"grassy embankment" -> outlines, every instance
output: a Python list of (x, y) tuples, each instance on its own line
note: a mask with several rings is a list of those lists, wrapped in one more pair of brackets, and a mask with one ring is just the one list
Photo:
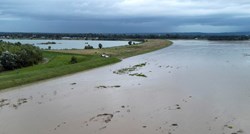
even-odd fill
[[(94, 68), (110, 64), (119, 62), (121, 59), (141, 54), (157, 50), (168, 46), (172, 44), (170, 41), (162, 40), (149, 40), (149, 41), (138, 45), (126, 46), (114, 47), (101, 49), (85, 50), (66, 50), (48, 51), (44, 51), (43, 54), (46, 59), (49, 61), (41, 64), (12, 71), (2, 72), (0, 74), (0, 89), (4, 89), (7, 88), (21, 85), (47, 79), (64, 75)], [(77, 57), (79, 63), (73, 64), (69, 63), (72, 56)], [(104, 58), (99, 55), (104, 53), (112, 56), (109, 58)]]
[(146, 53), (161, 49), (165, 47), (169, 46), (173, 43), (171, 41), (158, 39), (153, 40), (153, 39), (151, 40), (146, 40), (148, 41), (141, 44), (135, 45), (128, 46), (130, 45), (115, 47), (113, 47), (100, 49), (84, 50), (86, 49), (78, 50), (58, 50), (55, 52), (69, 53), (78, 54), (82, 54), (99, 55), (104, 53), (106, 54), (117, 58), (122, 59)]

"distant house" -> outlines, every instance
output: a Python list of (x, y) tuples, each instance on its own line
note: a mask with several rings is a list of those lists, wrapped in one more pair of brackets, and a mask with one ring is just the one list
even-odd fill
[(63, 39), (67, 40), (72, 38), (68, 37), (62, 37), (62, 39)]

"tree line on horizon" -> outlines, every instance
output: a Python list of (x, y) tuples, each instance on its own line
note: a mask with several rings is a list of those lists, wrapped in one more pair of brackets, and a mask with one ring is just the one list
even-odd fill
[(250, 34), (223, 34), (213, 34), (193, 33), (165, 33), (167, 34), (161, 33), (157, 34), (157, 33), (153, 34), (149, 33), (149, 34), (121, 34), (112, 34), (92, 33), (42, 33), (0, 33), (0, 38), (5, 39), (50, 39), (59, 40), (63, 39), (70, 40), (70, 39), (75, 40), (73, 39), (80, 40), (125, 40), (132, 39), (138, 41), (140, 41), (144, 39), (191, 39), (212, 40), (249, 40), (250, 38)]

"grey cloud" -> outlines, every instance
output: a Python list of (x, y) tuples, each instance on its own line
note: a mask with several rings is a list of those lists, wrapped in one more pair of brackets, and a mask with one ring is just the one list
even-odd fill
[(194, 29), (200, 32), (211, 32), (211, 29), (217, 30), (229, 31), (246, 29), (250, 27), (248, 23), (250, 20), (250, 4), (249, 0), (213, 0), (209, 1), (205, 0), (104, 0), (26, 0), (0, 0), (0, 31), (4, 31), (51, 32), (170, 32), (181, 31), (182, 27), (184, 31), (190, 31)]

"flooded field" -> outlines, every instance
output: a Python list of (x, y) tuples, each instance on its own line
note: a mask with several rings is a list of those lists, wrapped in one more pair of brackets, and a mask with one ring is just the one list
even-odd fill
[(136, 134), (224, 134), (233, 134), (250, 133), (250, 62), (250, 42), (246, 41), (242, 42), (216, 42), (187, 40), (176, 40), (172, 46), (158, 51), (126, 59), (119, 63), (113, 65), (95, 69), (89, 71), (66, 76), (37, 83), (14, 88), (0, 92), (0, 134), (67, 134), (71, 133), (78, 134), (127, 134), (131, 133)]
[[(3, 39), (3, 41), (14, 43), (19, 42), (23, 44), (31, 44), (47, 50), (50, 45), (51, 49), (82, 49), (85, 47), (83, 46), (90, 45), (94, 47), (94, 48), (98, 48), (99, 43), (100, 43), (104, 46), (102, 47), (110, 47), (126, 45), (128, 44), (128, 41), (113, 41), (95, 40), (41, 40), (23, 39)], [(52, 42), (56, 44), (45, 44), (48, 43), (52, 43)], [(134, 43), (138, 43), (140, 42), (136, 42)]]

